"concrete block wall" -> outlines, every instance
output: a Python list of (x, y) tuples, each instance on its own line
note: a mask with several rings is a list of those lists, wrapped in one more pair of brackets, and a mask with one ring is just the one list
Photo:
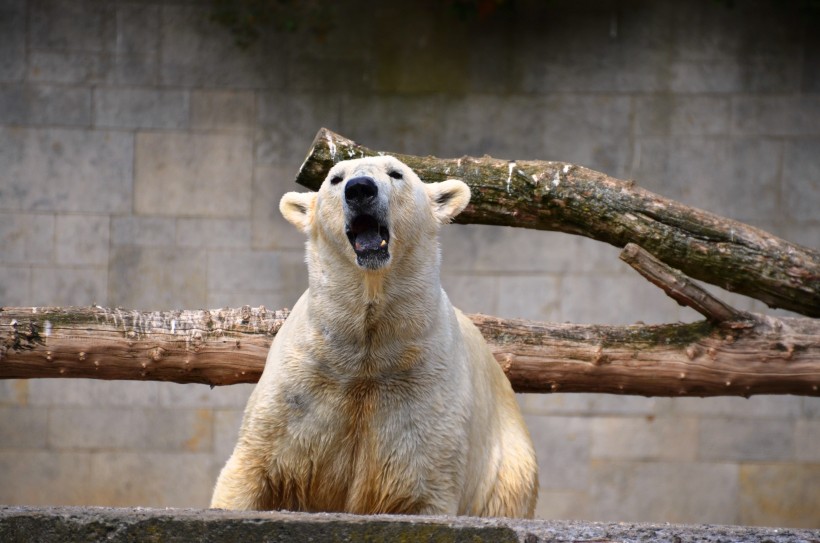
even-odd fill
[[(238, 49), (227, 31), (210, 20), (210, 4), (184, 1), (0, 0), (0, 306), (103, 304), (149, 310), (251, 305), (290, 307), (306, 286), (302, 237), (278, 215), (278, 199), (289, 189), (316, 130), (324, 125), (376, 149), (445, 156), (490, 154), (501, 158), (566, 160), (626, 178), (669, 197), (753, 224), (812, 248), (820, 248), (820, 18), (797, 2), (685, 2), (637, 0), (518, 2), (482, 18), (459, 20), (447, 3), (347, 1), (324, 8), (321, 30), (307, 23), (293, 31), (272, 28), (247, 50)], [(820, 398), (785, 397), (679, 399), (554, 394), (519, 396), (535, 442), (541, 467), (539, 517), (564, 519), (820, 526)], [(232, 449), (250, 385), (211, 389), (200, 385), (62, 380), (0, 381), (0, 504), (206, 507), (215, 476)], [(697, 315), (669, 300), (617, 259), (618, 249), (564, 234), (453, 224), (442, 231), (443, 282), (454, 303), (466, 311), (543, 320), (618, 324), (697, 320)], [(714, 289), (742, 309), (766, 311), (761, 303)]]

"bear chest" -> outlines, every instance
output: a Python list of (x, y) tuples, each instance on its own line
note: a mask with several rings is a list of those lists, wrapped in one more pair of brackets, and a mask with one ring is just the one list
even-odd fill
[(272, 479), (278, 487), (273, 493), (282, 497), (278, 507), (317, 511), (351, 511), (363, 513), (386, 513), (406, 510), (408, 504), (422, 500), (419, 483), (430, 476), (420, 470), (419, 456), (430, 455), (430, 450), (420, 451), (420, 447), (432, 447), (423, 417), (427, 410), (410, 399), (396, 395), (395, 384), (362, 380), (330, 388), (284, 390), (281, 396), (282, 419), (281, 432), (274, 444), (274, 471)]

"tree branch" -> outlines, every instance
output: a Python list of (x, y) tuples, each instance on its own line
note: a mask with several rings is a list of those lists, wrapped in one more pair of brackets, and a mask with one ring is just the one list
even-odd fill
[(690, 307), (714, 323), (721, 323), (727, 321), (745, 320), (744, 314), (721, 301), (693, 282), (679, 271), (668, 266), (635, 244), (629, 242), (620, 254), (620, 258), (631, 266), (650, 282), (663, 290), (669, 296), (682, 305)]
[[(820, 395), (820, 322), (811, 319), (770, 317), (750, 314), (742, 321), (727, 321), (719, 325), (707, 323), (619, 326), (580, 325), (530, 322), (477, 315), (471, 316), (489, 343), (495, 357), (518, 392), (597, 392), (651, 396), (748, 396), (756, 394)], [(152, 380), (221, 385), (256, 382), (261, 375), (270, 343), (287, 316), (288, 310), (276, 311), (249, 307), (203, 311), (140, 312), (98, 307), (80, 308), (0, 308), (0, 378), (76, 377), (104, 379)]]
[[(456, 222), (516, 226), (581, 235), (622, 247), (631, 242), (638, 244), (664, 262), (690, 276), (760, 300), (772, 307), (782, 307), (811, 317), (820, 317), (820, 252), (785, 241), (759, 229), (675, 202), (635, 186), (633, 182), (619, 180), (589, 169), (563, 162), (498, 160), (490, 157), (450, 159), (393, 154), (417, 172), (424, 181), (433, 182), (455, 177), (464, 180), (472, 190), (471, 204), (456, 218)], [(318, 134), (296, 178), (296, 182), (316, 191), (333, 164), (345, 159), (384, 154), (365, 147), (323, 128)]]

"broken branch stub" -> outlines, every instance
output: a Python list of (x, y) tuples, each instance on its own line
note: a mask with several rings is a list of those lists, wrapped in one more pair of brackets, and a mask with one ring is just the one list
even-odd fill
[(470, 186), (472, 194), (471, 204), (456, 218), (455, 222), (511, 226), (557, 231), (584, 236), (621, 247), (631, 242), (638, 244), (660, 260), (689, 276), (760, 300), (772, 307), (784, 308), (812, 317), (820, 317), (820, 252), (778, 238), (760, 229), (670, 200), (636, 186), (633, 182), (620, 180), (583, 167), (563, 162), (498, 160), (491, 157), (446, 159), (379, 152), (367, 148), (326, 129), (320, 129), (296, 179), (297, 183), (316, 191), (333, 164), (346, 159), (383, 154), (392, 154), (415, 170), (424, 181), (435, 182), (458, 177)]

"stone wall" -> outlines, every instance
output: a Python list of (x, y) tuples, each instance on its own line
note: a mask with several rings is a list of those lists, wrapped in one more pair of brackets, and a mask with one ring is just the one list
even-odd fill
[[(323, 125), (376, 149), (444, 156), (492, 154), (504, 159), (564, 159), (628, 179), (666, 196), (750, 223), (813, 248), (820, 247), (820, 18), (796, 1), (713, 2), (520, 0), (485, 17), (459, 18), (447, 2), (375, 2), (357, 0), (335, 3), (291, 31), (277, 24), (246, 51), (238, 49), (226, 29), (210, 21), (210, 4), (190, 1), (0, 0), (0, 305), (103, 305), (156, 309), (257, 305), (290, 307), (305, 287), (302, 237), (278, 216), (277, 200), (288, 189), (317, 129)], [(820, 398), (787, 397), (677, 399), (553, 394), (520, 396), (538, 452), (541, 471), (539, 516), (546, 518), (820, 527)], [(159, 383), (36, 380), (0, 382), (0, 504), (206, 507), (217, 472), (231, 451), (250, 386), (209, 387)], [(443, 283), (456, 304), (466, 311), (543, 320), (609, 323), (697, 320), (696, 313), (680, 308), (617, 259), (617, 248), (561, 234), (454, 224), (443, 231)], [(766, 310), (759, 302), (721, 292), (725, 299), (744, 309)]]

